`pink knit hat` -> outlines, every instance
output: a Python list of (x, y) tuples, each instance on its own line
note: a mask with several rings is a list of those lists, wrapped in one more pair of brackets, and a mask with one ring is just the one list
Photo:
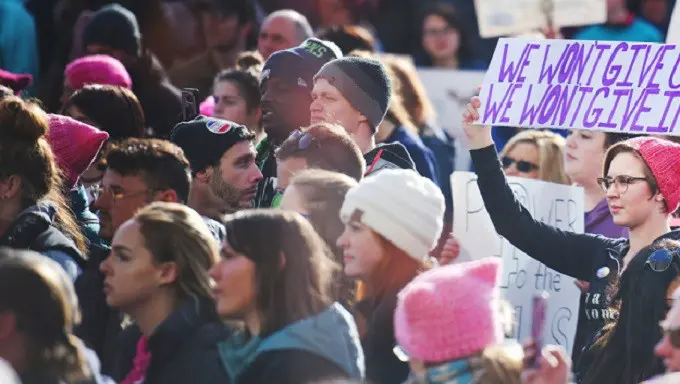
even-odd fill
[[(662, 138), (645, 136), (641, 136), (618, 143), (621, 145), (627, 145), (637, 150), (651, 170), (657, 182), (659, 189), (665, 200), (670, 213), (675, 212), (680, 204), (680, 145)], [(604, 172), (607, 173), (613, 157), (613, 146), (607, 153), (604, 164)]]
[(214, 113), (215, 104), (215, 100), (213, 96), (208, 96), (204, 101), (200, 103), (199, 111), (200, 113), (201, 114), (205, 116), (212, 117)]
[(397, 306), (394, 317), (396, 340), (409, 357), (427, 362), (436, 363), (455, 360), (471, 356), (481, 351), (487, 346), (502, 343), (503, 337), (499, 306), (500, 293), (497, 283), (497, 276), (500, 272), (501, 259), (496, 257), (490, 257), (485, 259), (435, 268), (418, 276), (399, 293)]
[(64, 174), (66, 187), (70, 189), (75, 186), (79, 177), (91, 164), (96, 158), (98, 153), (109, 136), (106, 132), (100, 130), (94, 127), (65, 116), (49, 114), (49, 128), (46, 136), (47, 140), (51, 147), (59, 166)]
[(89, 84), (110, 85), (115, 85), (131, 89), (132, 83), (130, 76), (124, 66), (119, 60), (107, 55), (90, 55), (75, 60), (68, 65), (65, 70), (65, 76), (69, 84), (74, 91), (80, 89)]

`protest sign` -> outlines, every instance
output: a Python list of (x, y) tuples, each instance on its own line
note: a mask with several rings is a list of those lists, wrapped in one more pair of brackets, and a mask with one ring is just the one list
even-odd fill
[(521, 39), (500, 39), (480, 93), (481, 106), (478, 124), (503, 125), (540, 128), (570, 128), (614, 132), (680, 135), (680, 128), (676, 127), (680, 113), (680, 53), (675, 45), (644, 43), (555, 40), (533, 41)]
[(516, 35), (540, 29), (551, 24), (556, 27), (579, 26), (604, 23), (606, 19), (606, 0), (514, 0), (510, 2), (506, 0), (475, 0), (475, 8), (477, 15), (480, 35), (485, 38)]
[[(486, 210), (476, 182), (477, 175), (467, 172), (456, 172), (451, 176), (454, 204), (454, 223), (453, 230), (461, 247), (461, 255), (458, 260), (465, 261), (491, 256), (501, 257), (503, 261), (503, 271), (500, 282), (503, 294), (515, 310), (516, 325), (514, 339), (523, 340), (530, 336), (532, 295), (546, 290), (549, 294), (545, 342), (563, 345), (570, 353), (577, 327), (580, 291), (573, 283), (574, 279), (548, 268), (543, 264), (531, 258), (497, 234)], [(515, 177), (508, 177), (508, 181), (518, 199), (537, 220), (576, 233), (583, 233), (584, 228), (583, 188)]]
[(484, 71), (465, 71), (442, 69), (427, 69), (419, 68), (418, 73), (437, 114), (437, 124), (456, 140), (456, 149), (455, 170), (466, 171), (470, 169), (470, 160), (469, 149), (467, 145), (467, 139), (462, 128), (462, 115), (470, 98), (477, 94), (477, 88), (482, 84), (484, 77)]
[(680, 6), (676, 3), (672, 12), (666, 37), (666, 44), (676, 44), (680, 43)]

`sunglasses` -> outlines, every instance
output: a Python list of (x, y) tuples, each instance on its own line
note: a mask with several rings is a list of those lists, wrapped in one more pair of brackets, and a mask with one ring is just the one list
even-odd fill
[(302, 130), (298, 129), (290, 133), (289, 139), (297, 139), (298, 143), (298, 150), (304, 150), (308, 149), (315, 140), (314, 136), (307, 132), (303, 132)]
[(671, 344), (673, 348), (680, 349), (680, 327), (674, 328), (667, 327), (662, 324), (661, 326), (664, 336), (668, 336), (670, 343)]
[(506, 169), (515, 164), (518, 171), (523, 173), (527, 173), (539, 169), (539, 166), (530, 162), (521, 160), (519, 161), (506, 156), (502, 158), (503, 169)]
[(673, 264), (673, 259), (676, 255), (676, 251), (665, 249), (660, 249), (653, 252), (648, 258), (645, 265), (649, 265), (652, 270), (656, 272), (664, 272)]

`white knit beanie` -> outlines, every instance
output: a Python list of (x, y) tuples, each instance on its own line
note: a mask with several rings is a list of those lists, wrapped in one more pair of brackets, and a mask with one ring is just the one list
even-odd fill
[(382, 236), (417, 260), (424, 260), (437, 243), (442, 231), (445, 200), (439, 188), (430, 180), (421, 176), (412, 170), (399, 169), (382, 171), (364, 179), (347, 193), (340, 214), (341, 220), (346, 223), (356, 219)]

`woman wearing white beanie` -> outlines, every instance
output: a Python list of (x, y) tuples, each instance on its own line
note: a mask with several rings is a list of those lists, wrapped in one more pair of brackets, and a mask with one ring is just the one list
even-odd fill
[(434, 247), (441, 233), (445, 204), (444, 198), (440, 190), (433, 182), (411, 170), (385, 170), (364, 179), (347, 193), (340, 214), (346, 229), (336, 244), (343, 249), (345, 274), (359, 281), (355, 311), (360, 330), (366, 365), (366, 377), (368, 381), (376, 384), (404, 382), (409, 374), (409, 366), (397, 359), (393, 352), (395, 345), (393, 315), (396, 305), (396, 294), (422, 271), (428, 269), (429, 253)]

